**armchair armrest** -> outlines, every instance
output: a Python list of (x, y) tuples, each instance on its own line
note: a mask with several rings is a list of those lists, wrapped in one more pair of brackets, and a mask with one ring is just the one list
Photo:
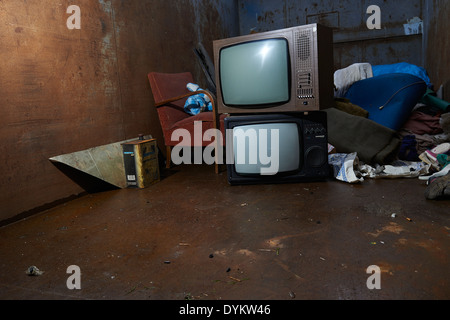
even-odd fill
[[(206, 90), (200, 90), (192, 92), (191, 92), (178, 96), (162, 101), (155, 103), (155, 107), (158, 108), (171, 103), (172, 102), (191, 96), (201, 93), (207, 95), (210, 99), (212, 106), (214, 128), (220, 130), (220, 126), (218, 114), (216, 108), (214, 95), (210, 92)], [(216, 173), (219, 173), (218, 160), (218, 152), (216, 152), (215, 157), (216, 158), (215, 169)], [(216, 149), (218, 146), (218, 138), (220, 137), (215, 136), (215, 142)]]
[(175, 101), (180, 100), (187, 97), (199, 94), (200, 93), (206, 94), (210, 99), (213, 107), (213, 112), (215, 108), (215, 99), (213, 95), (213, 94), (206, 90), (199, 90), (197, 91), (191, 92), (178, 96), (165, 100), (155, 103), (155, 107), (157, 107), (157, 108)]
[(184, 98), (202, 93), (208, 96), (211, 102), (214, 122), (216, 123), (216, 127), (217, 129), (219, 124), (217, 121), (218, 118), (217, 115), (215, 103), (215, 96), (210, 92), (206, 90), (197, 90), (199, 91), (195, 91), (191, 92), (178, 96), (165, 100), (155, 103), (155, 107), (158, 108), (169, 104), (172, 102), (180, 100)]

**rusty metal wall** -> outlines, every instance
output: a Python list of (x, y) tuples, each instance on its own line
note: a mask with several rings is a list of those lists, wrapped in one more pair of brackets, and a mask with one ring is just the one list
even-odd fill
[(425, 0), (425, 4), (424, 8), (425, 12), (425, 18), (428, 22), (426, 25), (426, 36), (424, 40), (425, 52), (425, 59), (428, 73), (433, 81), (436, 91), (441, 85), (445, 85), (447, 90), (444, 94), (448, 100), (450, 97), (450, 20), (450, 1), (446, 0)]
[[(422, 41), (422, 35), (405, 35), (403, 24), (415, 17), (423, 18), (422, 0), (366, 0), (362, 1), (348, 0), (284, 0), (280, 1), (262, 0), (243, 0), (239, 2), (240, 28), (241, 34), (271, 30), (318, 22), (328, 26), (334, 28), (335, 56), (335, 69), (344, 67), (356, 62), (368, 62), (374, 64), (386, 64), (406, 61), (418, 65), (423, 66)], [(372, 14), (367, 14), (367, 8), (372, 5), (377, 5), (381, 12), (381, 29), (368, 29), (366, 22)]]
[[(0, 221), (32, 212), (58, 201), (83, 192), (81, 188), (52, 165), (48, 159), (54, 156), (135, 137), (140, 133), (151, 134), (162, 142), (162, 135), (146, 75), (151, 71), (173, 72), (191, 71), (201, 84), (203, 75), (192, 49), (201, 40), (212, 55), (212, 40), (238, 34), (237, 13), (237, 1), (197, 0), (179, 0), (175, 1), (155, 0), (79, 0), (75, 1), (59, 0), (34, 0), (24, 1), (6, 0), (0, 2), (0, 138)], [(67, 13), (67, 8), (74, 3), (81, 9), (80, 29), (68, 29), (66, 22), (73, 12)]]

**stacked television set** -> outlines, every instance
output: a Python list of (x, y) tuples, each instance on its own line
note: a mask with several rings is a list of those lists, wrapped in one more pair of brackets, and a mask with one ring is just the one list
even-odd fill
[(328, 157), (327, 120), (326, 113), (320, 110), (333, 106), (333, 73), (333, 38), (331, 29), (318, 24), (300, 26), (213, 41), (218, 113), (229, 114), (225, 120), (228, 180), (230, 184), (245, 184), (297, 182), (327, 178), (329, 174)]

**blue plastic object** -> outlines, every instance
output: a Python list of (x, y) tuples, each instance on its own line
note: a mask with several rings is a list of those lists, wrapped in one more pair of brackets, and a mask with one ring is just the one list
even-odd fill
[(394, 73), (392, 74), (386, 74), (362, 80), (355, 83), (349, 88), (345, 96), (350, 102), (363, 108), (369, 112), (368, 118), (378, 123), (396, 131), (400, 129), (406, 121), (410, 115), (412, 110), (426, 92), (427, 88), (426, 82), (422, 79), (410, 74)]
[(403, 62), (398, 63), (386, 65), (378, 65), (372, 66), (373, 77), (386, 74), (399, 73), (410, 74), (418, 77), (425, 81), (427, 85), (427, 87), (431, 88), (432, 84), (429, 77), (427, 71), (423, 68), (409, 63)]
[[(185, 103), (184, 109), (186, 113), (192, 115), (196, 115), (201, 112), (208, 111), (212, 111), (212, 103), (207, 95), (203, 94), (204, 93), (199, 93), (199, 94), (188, 97)], [(202, 90), (197, 84), (189, 83), (186, 86), (189, 91), (193, 92), (197, 91)]]

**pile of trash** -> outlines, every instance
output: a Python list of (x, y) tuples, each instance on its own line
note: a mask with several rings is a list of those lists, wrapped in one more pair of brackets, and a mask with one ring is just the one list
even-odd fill
[(349, 183), (360, 183), (366, 178), (416, 178), (428, 181), (424, 196), (428, 199), (450, 198), (450, 103), (442, 99), (442, 86), (436, 93), (425, 69), (408, 63), (402, 63), (379, 66), (373, 66), (367, 63), (356, 63), (346, 68), (338, 70), (334, 73), (335, 91), (335, 107), (325, 110), (328, 114), (329, 164), (332, 165), (335, 179)]

